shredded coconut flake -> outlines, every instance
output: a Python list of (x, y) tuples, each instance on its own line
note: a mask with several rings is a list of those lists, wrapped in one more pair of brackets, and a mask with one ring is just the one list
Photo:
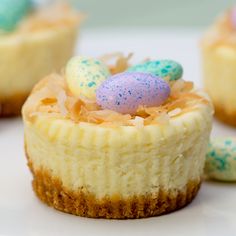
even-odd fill
[(174, 117), (180, 114), (182, 110), (179, 108), (175, 108), (175, 109), (170, 111), (167, 113), (169, 117)]
[(135, 118), (129, 121), (130, 123), (138, 128), (142, 128), (144, 125), (144, 118), (137, 116), (135, 116)]
[(122, 53), (116, 52), (118, 53), (107, 54), (100, 58), (101, 62), (102, 61), (109, 66), (111, 73), (114, 74), (120, 73), (126, 70), (129, 66), (129, 61), (133, 55), (133, 53), (129, 53), (128, 56), (124, 56)]
[(169, 123), (169, 121), (170, 117), (166, 114), (168, 113), (162, 113), (157, 117), (156, 117), (155, 121), (159, 124), (165, 125)]
[(68, 112), (66, 107), (65, 105), (67, 98), (66, 94), (63, 90), (61, 91), (57, 94), (57, 99), (60, 112), (64, 118), (66, 116)]

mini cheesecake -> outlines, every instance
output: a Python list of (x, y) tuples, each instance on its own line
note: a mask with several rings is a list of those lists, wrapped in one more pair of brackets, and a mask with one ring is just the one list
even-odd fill
[[(98, 218), (113, 218), (117, 219), (151, 217), (167, 213), (183, 207), (192, 201), (196, 195), (201, 184), (206, 151), (211, 128), (213, 108), (206, 95), (194, 89), (191, 82), (186, 82), (182, 80), (174, 81), (171, 85), (171, 93), (168, 99), (162, 105), (155, 107), (140, 106), (135, 114), (131, 115), (103, 109), (93, 100), (82, 97), (74, 96), (68, 88), (64, 75), (53, 74), (48, 76), (37, 84), (24, 105), (22, 112), (24, 121), (25, 139), (25, 149), (29, 166), (33, 175), (33, 188), (38, 197), (44, 202), (57, 209), (75, 215)], [(112, 67), (111, 71), (120, 71), (119, 68)]]
[(236, 95), (235, 91), (236, 83), (236, 22), (234, 18), (236, 17), (236, 9), (231, 9), (222, 16), (217, 21), (207, 32), (204, 36), (201, 43), (202, 54), (203, 64), (203, 71), (205, 88), (212, 100), (215, 108), (215, 113), (216, 117), (223, 121), (231, 125), (236, 126)]
[(44, 76), (55, 71), (59, 71), (73, 54), (77, 36), (77, 30), (81, 17), (78, 13), (74, 11), (66, 5), (58, 5), (50, 7), (46, 9), (40, 9), (27, 16), (23, 20), (14, 31), (2, 34), (0, 34), (0, 116), (9, 116), (21, 114), (20, 113), (22, 105), (29, 94), (34, 85)]

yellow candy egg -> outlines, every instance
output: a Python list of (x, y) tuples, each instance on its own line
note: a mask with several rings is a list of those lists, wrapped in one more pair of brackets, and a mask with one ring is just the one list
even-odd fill
[(89, 57), (77, 56), (78, 57), (73, 57), (67, 64), (65, 72), (66, 80), (68, 87), (74, 96), (84, 96), (90, 99), (94, 99), (96, 96), (96, 91), (97, 87), (99, 87), (102, 82), (106, 80), (110, 73), (106, 65), (100, 61), (96, 59), (90, 58)]

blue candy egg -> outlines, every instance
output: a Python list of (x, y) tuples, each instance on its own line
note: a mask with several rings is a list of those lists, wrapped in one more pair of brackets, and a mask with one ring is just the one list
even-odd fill
[(154, 106), (158, 106), (164, 103), (168, 97), (170, 93), (170, 88), (168, 84), (162, 79), (154, 75), (146, 73), (138, 72), (122, 72), (124, 73), (117, 74), (110, 77), (101, 84), (98, 88), (96, 92), (96, 96), (97, 102), (103, 109), (107, 109), (116, 111), (120, 113), (127, 114), (135, 114), (135, 113), (140, 105), (148, 106), (149, 107)]
[(0, 30), (9, 31), (13, 30), (16, 26), (19, 21), (25, 16), (31, 7), (31, 0), (0, 0)]
[(139, 72), (150, 73), (154, 75), (162, 78), (166, 80), (167, 81), (173, 81), (177, 80), (181, 78), (183, 73), (183, 69), (181, 65), (178, 63), (172, 60), (157, 60), (155, 61), (150, 61), (140, 64), (135, 65), (129, 68), (128, 71), (131, 72)]
[(209, 178), (222, 181), (236, 181), (236, 138), (232, 137), (218, 137), (212, 139), (208, 147), (207, 155), (206, 156), (205, 169), (205, 173)]

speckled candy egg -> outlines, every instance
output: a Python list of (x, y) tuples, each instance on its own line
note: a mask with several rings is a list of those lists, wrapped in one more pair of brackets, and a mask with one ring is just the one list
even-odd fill
[(86, 97), (92, 99), (96, 97), (96, 90), (99, 85), (110, 75), (109, 71), (105, 64), (104, 64), (100, 61), (96, 59), (85, 57), (79, 56), (71, 59), (67, 64), (65, 73), (68, 86), (70, 90), (75, 96), (79, 96), (81, 95)]
[(122, 72), (124, 73), (117, 74), (104, 81), (98, 89), (96, 94), (97, 102), (103, 109), (107, 109), (116, 111), (125, 114), (134, 114), (136, 111), (139, 105), (154, 106), (158, 106), (162, 104), (168, 97), (170, 93), (170, 88), (168, 84), (163, 80), (151, 74), (139, 72)]
[(212, 139), (209, 145), (207, 154), (206, 159), (205, 170), (205, 174), (210, 178), (222, 181), (236, 181), (236, 138), (225, 138), (221, 137), (223, 138), (216, 138)]
[(24, 17), (31, 7), (31, 0), (0, 0), (0, 30), (9, 31), (13, 30), (19, 21)]
[(139, 72), (150, 73), (154, 75), (162, 78), (168, 81), (172, 81), (177, 80), (181, 78), (183, 73), (183, 69), (181, 65), (178, 63), (172, 60), (158, 60), (154, 61), (150, 61), (140, 64), (135, 65), (129, 68), (128, 71), (131, 72)]

